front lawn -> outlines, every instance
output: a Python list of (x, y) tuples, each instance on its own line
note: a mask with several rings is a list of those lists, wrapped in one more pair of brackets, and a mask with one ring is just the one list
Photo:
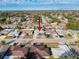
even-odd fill
[(77, 34), (77, 38), (79, 38), (79, 31)]
[(67, 39), (72, 39), (73, 38), (71, 34), (67, 34), (63, 37)]
[(79, 41), (76, 41), (74, 42), (69, 43), (72, 45), (79, 45)]
[(51, 44), (47, 44), (47, 47), (54, 48), (58, 48), (58, 44), (54, 44), (50, 43)]

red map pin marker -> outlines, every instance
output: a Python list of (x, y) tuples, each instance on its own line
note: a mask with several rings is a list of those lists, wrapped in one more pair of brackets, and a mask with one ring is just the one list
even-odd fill
[(39, 32), (41, 28), (40, 25), (40, 16), (38, 16), (38, 28)]

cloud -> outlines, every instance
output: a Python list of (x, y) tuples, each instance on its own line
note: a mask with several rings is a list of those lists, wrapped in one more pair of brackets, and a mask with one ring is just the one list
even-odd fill
[[(9, 1), (2, 4), (2, 6), (0, 3), (0, 10), (79, 10), (79, 3), (73, 2), (67, 2), (69, 3), (65, 2), (61, 2), (63, 3), (59, 2), (55, 2), (47, 3), (49, 2), (41, 3), (38, 2), (36, 4), (34, 1), (28, 2), (25, 1), (25, 2), (20, 3), (22, 1), (20, 0), (20, 2), (19, 3), (17, 2), (18, 3)], [(45, 1), (46, 0), (44, 0), (44, 1)], [(5, 4), (5, 5), (4, 6), (4, 4)]]
[(0, 2), (5, 3), (78, 3), (79, 1), (79, 0), (0, 0)]

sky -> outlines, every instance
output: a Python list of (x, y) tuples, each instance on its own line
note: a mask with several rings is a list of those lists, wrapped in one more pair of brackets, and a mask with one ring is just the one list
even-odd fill
[(79, 10), (79, 0), (0, 0), (0, 10)]

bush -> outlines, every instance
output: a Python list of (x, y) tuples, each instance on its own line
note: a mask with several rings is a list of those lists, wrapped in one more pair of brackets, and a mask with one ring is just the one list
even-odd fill
[(67, 24), (66, 25), (67, 29), (78, 30), (79, 30), (79, 21), (74, 18), (75, 17), (70, 17)]
[(68, 34), (63, 37), (67, 39), (72, 39), (73, 38), (71, 34), (68, 33)]
[(4, 45), (7, 43), (5, 41), (1, 41), (1, 44)]

